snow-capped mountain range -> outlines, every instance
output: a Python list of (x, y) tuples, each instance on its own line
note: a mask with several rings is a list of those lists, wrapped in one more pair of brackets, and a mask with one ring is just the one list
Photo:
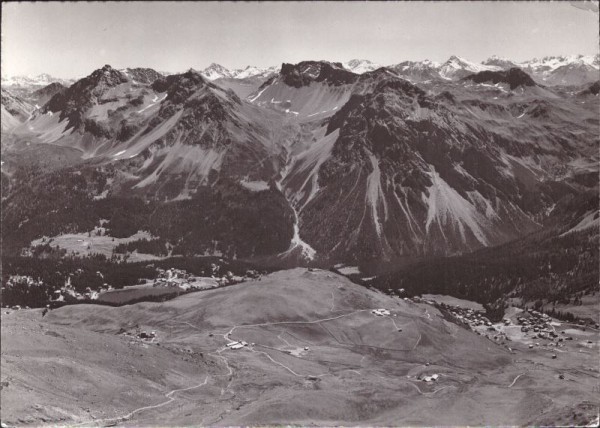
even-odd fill
[(235, 79), (260, 78), (267, 78), (275, 74), (279, 71), (280, 66), (274, 66), (263, 68), (252, 66), (248, 66), (242, 69), (236, 69), (230, 70), (225, 67), (215, 63), (212, 64), (200, 72), (201, 75), (209, 80), (215, 80), (224, 78)]
[(77, 79), (65, 79), (57, 78), (45, 73), (34, 76), (32, 75), (4, 76), (2, 76), (1, 83), (2, 87), (9, 86), (21, 87), (32, 86), (46, 86), (52, 83), (58, 82), (66, 86), (68, 86), (73, 83)]
[[(432, 80), (459, 80), (469, 75), (485, 71), (496, 71), (507, 70), (514, 67), (521, 68), (532, 76), (538, 83), (548, 85), (578, 85), (593, 82), (599, 79), (598, 71), (599, 67), (598, 55), (594, 56), (589, 55), (549, 56), (519, 62), (497, 56), (493, 56), (480, 63), (471, 61), (453, 54), (448, 60), (442, 63), (429, 60), (417, 61), (405, 61), (387, 66), (406, 79), (417, 82)], [(274, 76), (281, 67), (275, 66), (263, 68), (251, 66), (241, 69), (230, 70), (223, 66), (214, 63), (199, 72), (209, 80), (226, 79), (238, 79), (257, 78), (264, 79)], [(383, 66), (369, 60), (363, 59), (353, 59), (342, 63), (343, 67), (357, 74), (373, 71)]]
[(360, 59), (353, 59), (349, 61), (342, 64), (347, 69), (353, 72), (358, 74), (362, 74), (366, 72), (373, 71), (381, 67), (381, 65), (372, 62), (368, 60)]
[(459, 80), (471, 74), (487, 71), (496, 71), (507, 70), (514, 67), (520, 68), (532, 76), (538, 83), (551, 86), (558, 85), (579, 85), (596, 81), (600, 78), (599, 69), (599, 55), (593, 56), (574, 55), (570, 56), (552, 56), (520, 62), (513, 61), (509, 59), (493, 56), (480, 63), (473, 62), (461, 57), (453, 55), (444, 64), (427, 60), (421, 61), (406, 61), (389, 67), (400, 75), (412, 81), (422, 81), (434, 79)]
[[(453, 54), (448, 60), (442, 63), (428, 60), (416, 61), (406, 61), (386, 66), (411, 81), (422, 81), (434, 79), (457, 80), (482, 71), (498, 71), (516, 67), (520, 68), (528, 73), (539, 83), (550, 85), (577, 85), (592, 82), (599, 80), (599, 55), (588, 55), (548, 56), (519, 62), (494, 55), (480, 63), (474, 62)], [(278, 73), (281, 66), (262, 67), (250, 66), (238, 69), (229, 69), (217, 63), (213, 63), (199, 72), (201, 75), (211, 81), (219, 79), (266, 79)], [(2, 87), (23, 87), (44, 86), (56, 82), (69, 86), (77, 79), (60, 79), (44, 73), (36, 76), (27, 75), (9, 76), (2, 76)], [(342, 63), (343, 67), (357, 74), (374, 71), (382, 66), (369, 60), (363, 59), (353, 59)], [(174, 73), (162, 72), (163, 75), (169, 75)]]

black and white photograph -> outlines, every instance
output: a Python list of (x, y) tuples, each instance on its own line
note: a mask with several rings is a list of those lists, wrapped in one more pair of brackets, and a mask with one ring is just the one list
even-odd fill
[(600, 88), (599, 1), (578, 1), (3, 1), (1, 5), (1, 48), (0, 427), (500, 427), (597, 427), (600, 423)]

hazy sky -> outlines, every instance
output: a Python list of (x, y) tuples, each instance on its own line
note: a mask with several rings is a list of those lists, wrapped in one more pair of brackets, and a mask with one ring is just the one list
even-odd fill
[(494, 54), (518, 61), (547, 55), (598, 54), (598, 2), (571, 4), (567, 2), (400, 2), (377, 3), (355, 2), (280, 2), (216, 2), (208, 3), (168, 2), (28, 3), (2, 3), (2, 75), (49, 73), (57, 77), (81, 77), (106, 64), (121, 68), (143, 66), (171, 72), (183, 71), (191, 67), (201, 69), (215, 61), (229, 68), (240, 68), (248, 65), (267, 66), (310, 59), (345, 61), (355, 58), (367, 59), (385, 65), (411, 60), (429, 59), (442, 62), (454, 54), (478, 62)]

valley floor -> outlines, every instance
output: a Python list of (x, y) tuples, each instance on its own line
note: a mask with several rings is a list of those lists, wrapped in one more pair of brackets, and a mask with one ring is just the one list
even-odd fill
[[(296, 269), (275, 273), (257, 280), (223, 288), (191, 293), (163, 303), (142, 303), (115, 308), (95, 305), (74, 305), (56, 309), (43, 316), (41, 310), (2, 311), (2, 422), (10, 426), (207, 425), (251, 425), (266, 424), (335, 425), (586, 425), (597, 419), (599, 404), (598, 330), (569, 333), (578, 338), (560, 349), (530, 348), (528, 341), (515, 334), (509, 345), (501, 345), (454, 323), (432, 305), (391, 297), (359, 286), (329, 271)], [(155, 331), (156, 338), (140, 339), (139, 331)], [(574, 329), (561, 323), (555, 330)], [(373, 309), (387, 309), (380, 316)]]

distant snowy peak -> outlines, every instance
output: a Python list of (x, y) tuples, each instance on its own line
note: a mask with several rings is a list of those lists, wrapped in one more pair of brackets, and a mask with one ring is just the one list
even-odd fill
[(232, 74), (234, 78), (238, 79), (255, 78), (268, 78), (276, 74), (280, 71), (280, 66), (273, 66), (264, 68), (253, 66), (247, 66), (246, 68), (233, 70)]
[(247, 68), (230, 70), (218, 64), (214, 63), (201, 72), (201, 74), (209, 80), (216, 80), (222, 78), (244, 79), (256, 77), (259, 78), (267, 78), (279, 72), (279, 67), (277, 66), (262, 68), (254, 66), (247, 66)]
[(201, 74), (209, 80), (215, 80), (221, 78), (228, 78), (232, 77), (231, 71), (224, 67), (216, 63), (212, 63), (212, 64), (203, 70)]
[(520, 62), (497, 56), (493, 56), (479, 63), (473, 62), (461, 57), (453, 55), (443, 64), (436, 63), (428, 60), (420, 61), (405, 61), (389, 67), (403, 77), (416, 82), (440, 79), (456, 81), (464, 78), (470, 75), (487, 71), (506, 71), (512, 68), (519, 68), (531, 75), (538, 83), (546, 85), (580, 85), (594, 82), (600, 78), (599, 66), (600, 60), (600, 55), (589, 55), (551, 56)]
[(478, 73), (484, 71), (497, 71), (501, 68), (497, 66), (480, 64), (472, 62), (460, 57), (452, 55), (440, 68), (439, 73), (442, 78), (450, 80), (459, 79), (465, 77), (469, 74)]
[(523, 62), (518, 66), (533, 76), (537, 81), (546, 85), (580, 85), (597, 81), (600, 77), (598, 56), (570, 55), (572, 56), (549, 56), (539, 59), (538, 58)]
[(565, 66), (587, 66), (598, 69), (600, 61), (600, 55), (579, 55), (557, 56), (548, 56), (541, 58), (534, 58), (530, 60), (519, 62), (494, 55), (482, 62), (483, 65), (490, 66), (497, 66), (504, 69), (516, 67), (539, 71), (552, 71)]
[(1, 80), (1, 86), (13, 86), (17, 87), (34, 86), (38, 86), (43, 87), (55, 82), (68, 86), (74, 82), (74, 79), (64, 79), (56, 78), (48, 74), (44, 73), (36, 76), (29, 75), (25, 76), (21, 75), (8, 77), (9, 76), (3, 76)]
[(411, 81), (418, 82), (441, 79), (448, 80), (458, 80), (464, 78), (469, 75), (478, 73), (484, 71), (497, 71), (502, 68), (494, 64), (479, 64), (457, 56), (453, 55), (445, 63), (440, 63), (428, 60), (418, 61), (405, 61), (390, 67), (401, 76)]
[(381, 67), (380, 65), (372, 62), (368, 60), (360, 59), (353, 59), (343, 64), (344, 68), (345, 68), (355, 73), (360, 74), (367, 72), (373, 71)]
[(441, 64), (439, 63), (428, 60), (422, 61), (405, 61), (389, 67), (392, 70), (403, 78), (412, 82), (422, 82), (437, 79), (440, 77), (438, 71)]

